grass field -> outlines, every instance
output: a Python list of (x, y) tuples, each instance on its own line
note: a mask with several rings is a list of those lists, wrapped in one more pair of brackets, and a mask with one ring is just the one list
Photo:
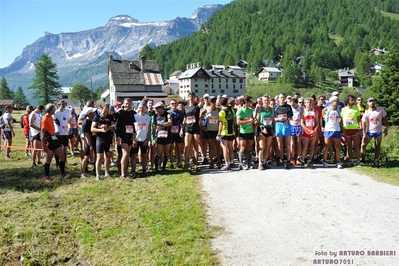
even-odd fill
[[(206, 223), (205, 208), (201, 198), (198, 178), (189, 174), (170, 170), (165, 174), (130, 180), (124, 180), (117, 178), (95, 181), (93, 175), (86, 179), (80, 179), (80, 170), (78, 157), (68, 156), (67, 171), (74, 177), (66, 179), (58, 179), (58, 169), (51, 165), (51, 176), (55, 178), (51, 184), (43, 183), (43, 168), (32, 169), (29, 157), (24, 157), (24, 150), (11, 150), (11, 161), (4, 161), (4, 152), (0, 156), (0, 265), (57, 265), (61, 264), (100, 265), (214, 265), (218, 264), (214, 253), (210, 247), (211, 230)], [(24, 140), (19, 127), (13, 145), (23, 146)], [(21, 112), (14, 112), (13, 117), (19, 119)], [(116, 174), (115, 167), (112, 172)]]

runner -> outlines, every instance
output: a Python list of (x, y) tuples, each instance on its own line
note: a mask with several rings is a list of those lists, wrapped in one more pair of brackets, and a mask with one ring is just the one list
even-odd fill
[(205, 122), (202, 129), (202, 138), (206, 144), (205, 147), (208, 146), (209, 148), (209, 154), (210, 162), (209, 169), (214, 169), (214, 160), (216, 156), (218, 165), (221, 165), (220, 159), (220, 155), (218, 149), (220, 145), (219, 141), (217, 139), (219, 119), (219, 111), (216, 107), (216, 103), (217, 99), (215, 96), (210, 96), (209, 101), (209, 106), (202, 111), (201, 115)]
[(346, 106), (341, 110), (340, 114), (342, 119), (341, 120), (342, 133), (346, 140), (347, 150), (347, 154), (345, 154), (349, 157), (348, 166), (353, 166), (353, 149), (354, 149), (357, 162), (357, 166), (361, 166), (360, 157), (360, 138), (359, 129), (361, 129), (360, 111), (356, 105), (354, 105), (355, 101), (355, 96), (351, 95), (347, 95), (345, 102)]
[(32, 155), (32, 151), (30, 150), (32, 147), (32, 141), (30, 133), (29, 120), (29, 116), (32, 112), (33, 111), (33, 107), (30, 105), (29, 104), (26, 108), (26, 115), (25, 113), (22, 117), (21, 125), (23, 126), (23, 131), (22, 131), (25, 137), (25, 156), (30, 156)]
[(121, 164), (121, 178), (130, 178), (128, 175), (128, 167), (130, 155), (130, 152), (135, 134), (134, 123), (135, 121), (134, 116), (136, 113), (132, 108), (133, 101), (129, 98), (125, 98), (123, 104), (124, 109), (121, 109), (118, 111), (116, 116), (115, 131), (117, 138), (116, 137), (117, 144), (121, 146), (122, 151)]
[(81, 138), (84, 143), (84, 157), (82, 161), (81, 160), (82, 167), (82, 171), (81, 178), (86, 178), (87, 176), (87, 168), (90, 157), (91, 159), (91, 154), (96, 152), (96, 135), (93, 135), (92, 130), (91, 132), (92, 121), (96, 114), (97, 110), (96, 108), (88, 107), (85, 111), (85, 117), (82, 123), (82, 133), (83, 131)]
[[(240, 149), (238, 154), (239, 164), (239, 170), (249, 170), (252, 166), (252, 154), (254, 143), (254, 128), (253, 109), (251, 108), (252, 104), (252, 97), (247, 96), (239, 102), (244, 105), (237, 111), (236, 118), (236, 122), (239, 127), (239, 143)], [(246, 164), (244, 164), (244, 154), (246, 159)]]
[(293, 113), (292, 109), (290, 105), (286, 104), (285, 99), (285, 94), (279, 94), (278, 98), (279, 104), (275, 108), (275, 109), (276, 133), (278, 147), (280, 154), (278, 154), (277, 163), (278, 166), (282, 166), (284, 158), (284, 147), (286, 147), (286, 154), (287, 158), (286, 167), (288, 170), (291, 166), (290, 159), (291, 161), (291, 155), (290, 146), (292, 133), (290, 121), (292, 119)]
[(272, 107), (270, 107), (270, 96), (262, 96), (263, 104), (259, 108), (256, 115), (256, 123), (259, 124), (260, 133), (259, 134), (259, 152), (258, 150), (259, 158), (259, 164), (258, 169), (260, 170), (269, 169), (268, 161), (270, 157), (270, 152), (272, 147), (273, 137), (273, 129), (275, 125), (274, 116), (274, 112)]
[[(387, 114), (383, 108), (376, 106), (374, 98), (369, 98), (367, 102), (369, 107), (362, 118), (363, 140), (362, 139), (361, 151), (362, 161), (365, 162), (366, 148), (371, 139), (374, 138), (375, 150), (374, 157), (373, 166), (379, 166), (379, 158), (382, 139), (382, 135), (386, 136), (388, 133), (388, 123)], [(384, 125), (384, 130), (382, 130), (382, 125)]]
[(302, 134), (301, 119), (303, 107), (303, 98), (293, 98), (291, 101), (291, 108), (293, 113), (292, 118), (290, 121), (292, 133), (291, 138), (290, 148), (291, 150), (291, 165), (295, 165), (296, 164), (301, 165), (301, 161), (299, 160), (298, 160), (302, 153), (301, 151), (302, 141)]
[[(41, 145), (41, 122), (42, 118), (41, 115), (45, 108), (41, 105), (38, 105), (34, 111), (30, 114), (28, 118), (29, 120), (30, 134), (32, 138), (32, 146), (34, 149), (32, 153), (32, 167), (35, 168), (38, 166), (36, 164), (41, 165), (40, 157), (41, 151), (40, 153)], [(37, 160), (37, 164), (36, 163)]]
[(131, 165), (132, 177), (135, 178), (138, 176), (136, 170), (137, 160), (137, 156), (140, 150), (142, 169), (143, 174), (146, 175), (147, 171), (148, 155), (147, 155), (149, 140), (150, 142), (150, 136), (151, 116), (146, 113), (146, 105), (143, 101), (138, 104), (138, 112), (135, 116), (135, 126), (136, 136), (133, 142), (130, 157), (131, 161)]
[(50, 177), (50, 164), (52, 160), (54, 153), (59, 159), (59, 165), (60, 173), (61, 177), (65, 177), (65, 155), (56, 135), (54, 124), (54, 120), (52, 116), (55, 114), (56, 108), (55, 104), (47, 104), (45, 108), (46, 113), (43, 117), (41, 121), (41, 131), (40, 135), (41, 137), (42, 149), (46, 154), (46, 161), (44, 165), (45, 179), (44, 181), (48, 183), (52, 181)]
[(328, 167), (327, 159), (329, 150), (332, 145), (335, 149), (335, 158), (337, 163), (336, 166), (339, 169), (343, 168), (340, 162), (341, 135), (340, 118), (340, 113), (338, 109), (339, 102), (339, 98), (333, 95), (329, 100), (330, 106), (323, 109), (322, 114), (325, 121), (325, 125), (322, 129), (324, 133), (325, 148), (324, 149), (323, 167)]
[(183, 142), (183, 138), (182, 124), (184, 119), (184, 115), (182, 111), (177, 109), (178, 105), (178, 104), (175, 99), (174, 99), (170, 101), (170, 110), (168, 111), (171, 116), (172, 121), (171, 130), (171, 143), (169, 155), (170, 160), (171, 164), (169, 168), (174, 169), (174, 163), (173, 165), (174, 160), (173, 153), (174, 151), (177, 158), (177, 166), (182, 169), (182, 160)]
[(155, 171), (158, 172), (159, 162), (162, 162), (162, 171), (165, 171), (166, 166), (168, 158), (169, 150), (171, 139), (170, 127), (172, 123), (171, 115), (166, 111), (163, 102), (159, 102), (153, 106), (156, 110), (156, 114), (154, 116), (154, 121), (153, 130), (156, 137), (156, 146), (155, 167)]
[(10, 148), (12, 145), (12, 138), (15, 137), (14, 126), (14, 121), (12, 116), (13, 108), (10, 104), (5, 107), (5, 112), (2, 116), (2, 118), (5, 124), (5, 128), (3, 129), (4, 143), (5, 148), (6, 160), (10, 160)]
[[(65, 162), (67, 159), (67, 152), (69, 140), (69, 136), (70, 130), (69, 132), (70, 125), (71, 115), (70, 111), (65, 108), (67, 103), (63, 100), (59, 102), (59, 108), (54, 114), (54, 119), (56, 126), (56, 131), (59, 143), (61, 144), (63, 152), (64, 152), (65, 156)], [(55, 156), (56, 160), (56, 164), (58, 165), (58, 158), (57, 153)]]
[[(308, 98), (304, 100), (305, 104), (305, 108), (301, 116), (301, 125), (303, 129), (302, 142), (302, 153), (300, 159), (301, 167), (305, 167), (305, 162), (307, 161), (307, 166), (309, 167), (313, 167), (313, 155), (315, 150), (314, 148), (316, 144), (318, 139), (318, 135), (319, 117), (318, 113), (312, 106), (312, 98)], [(307, 160), (306, 157), (309, 148), (309, 159)]]
[(69, 139), (70, 146), (71, 152), (70, 151), (72, 157), (73, 156), (76, 154), (74, 152), (76, 147), (77, 147), (79, 139), (79, 135), (77, 127), (78, 119), (78, 117), (73, 106), (68, 106), (67, 110), (70, 111), (71, 114), (71, 118), (69, 122), (70, 127), (69, 132), (70, 130)]
[(235, 113), (234, 109), (228, 106), (228, 100), (225, 96), (220, 99), (220, 103), (223, 109), (219, 113), (219, 125), (218, 130), (217, 139), (221, 141), (222, 151), (223, 149), (223, 155), (225, 162), (225, 166), (222, 167), (221, 170), (230, 170), (233, 163), (234, 158), (234, 154), (233, 143), (235, 136)]
[(195, 104), (195, 92), (189, 92), (188, 97), (188, 103), (185, 107), (184, 116), (185, 114), (183, 125), (185, 133), (185, 154), (184, 152), (185, 160), (185, 164), (184, 168), (187, 170), (189, 167), (189, 161), (191, 156), (194, 152), (194, 164), (193, 171), (199, 171), (198, 162), (198, 158), (200, 135), (200, 121), (199, 117), (200, 111), (200, 107)]
[(96, 134), (96, 138), (95, 149), (97, 158), (96, 159), (96, 180), (99, 181), (100, 179), (101, 165), (104, 164), (105, 170), (105, 177), (110, 177), (109, 168), (110, 170), (112, 144), (112, 140), (114, 129), (114, 122), (113, 118), (109, 113), (109, 104), (104, 104), (100, 114), (96, 114), (92, 122), (91, 127), (91, 132)]

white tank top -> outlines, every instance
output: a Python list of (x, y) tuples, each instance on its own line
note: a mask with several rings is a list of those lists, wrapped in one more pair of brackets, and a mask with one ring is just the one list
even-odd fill
[[(36, 126), (40, 128), (41, 127), (40, 122), (41, 124), (41, 119), (40, 114), (37, 114), (36, 111), (33, 111), (29, 116), (29, 123), (31, 120), (32, 116), (35, 116), (33, 123)], [(32, 127), (30, 127), (30, 136), (34, 136), (40, 133), (40, 131)]]
[(300, 119), (301, 119), (301, 115), (302, 107), (298, 105), (297, 108), (293, 108), (292, 106), (292, 110), (293, 114), (291, 121), (290, 119), (290, 124), (293, 126), (301, 126)]
[(340, 114), (338, 110), (333, 110), (329, 108), (327, 108), (327, 111), (325, 119), (325, 124), (324, 131), (331, 131), (336, 132), (341, 130), (340, 123)]

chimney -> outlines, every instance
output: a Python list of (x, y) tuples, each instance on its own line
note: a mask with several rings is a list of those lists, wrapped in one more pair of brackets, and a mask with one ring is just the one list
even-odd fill
[(109, 60), (112, 61), (113, 59), (113, 55), (111, 53), (109, 56)]
[(145, 65), (146, 60), (144, 56), (142, 56), (141, 59), (141, 66), (142, 72), (146, 72)]
[(189, 64), (186, 64), (186, 70), (190, 69), (189, 68)]

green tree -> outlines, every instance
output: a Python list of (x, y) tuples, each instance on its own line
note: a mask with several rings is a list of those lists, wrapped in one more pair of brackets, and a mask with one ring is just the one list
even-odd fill
[(82, 106), (84, 106), (86, 102), (92, 98), (91, 95), (91, 91), (82, 83), (78, 83), (74, 85), (69, 96), (69, 99), (70, 97), (72, 103), (78, 103)]
[(383, 107), (387, 113), (390, 122), (396, 125), (399, 125), (399, 112), (398, 108), (399, 104), (399, 51), (394, 49), (392, 46), (388, 49), (389, 53), (384, 54), (384, 59), (383, 61), (384, 67), (381, 74), (376, 82), (376, 86), (373, 86), (372, 89), (373, 93), (378, 101), (379, 105)]
[(14, 98), (14, 94), (12, 90), (9, 88), (6, 80), (3, 76), (0, 82), (0, 99), (7, 99), (9, 100)]
[(23, 91), (21, 86), (18, 86), (17, 90), (15, 94), (14, 101), (15, 104), (20, 104), (21, 106), (25, 106), (29, 105), (29, 102), (26, 97)]
[(56, 68), (56, 64), (52, 62), (51, 58), (47, 55), (43, 54), (39, 60), (35, 64), (34, 62), (35, 68), (35, 77), (33, 80), (33, 85), (30, 86), (29, 89), (34, 89), (35, 91), (33, 95), (34, 98), (39, 100), (39, 103), (44, 105), (48, 103), (52, 103), (55, 99), (61, 92), (60, 85), (58, 81), (59, 79)]
[(155, 60), (155, 57), (153, 49), (151, 48), (149, 44), (146, 44), (140, 52), (139, 57), (140, 58), (144, 56), (147, 60)]

